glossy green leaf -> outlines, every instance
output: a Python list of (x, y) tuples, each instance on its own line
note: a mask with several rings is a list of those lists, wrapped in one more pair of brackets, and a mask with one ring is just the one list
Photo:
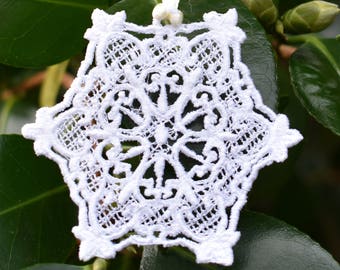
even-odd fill
[(2, 0), (0, 3), (0, 16), (1, 20), (0, 27), (0, 62), (8, 65), (26, 67), (38, 67), (50, 65), (64, 60), (79, 52), (86, 44), (83, 36), (86, 28), (90, 26), (91, 22), (90, 16), (93, 9), (97, 7), (104, 8), (108, 7), (110, 0)]
[(208, 269), (213, 270), (296, 270), (340, 270), (339, 264), (329, 254), (310, 238), (293, 227), (279, 220), (257, 213), (249, 212), (245, 211), (241, 216), (239, 224), (239, 229), (241, 233), (241, 238), (234, 248), (234, 264), (229, 267), (224, 267), (211, 264), (207, 265), (197, 264), (194, 261), (194, 256), (190, 253), (182, 248), (177, 247), (166, 249), (161, 249), (154, 247), (146, 247), (142, 260), (140, 270), (170, 270), (175, 269), (198, 270)]
[(116, 12), (120, 11), (125, 10), (127, 14), (127, 21), (142, 25), (147, 25), (151, 23), (152, 21), (152, 11), (155, 5), (158, 3), (157, 0), (121, 0), (121, 1), (115, 4), (107, 10), (107, 12), (113, 14)]
[[(225, 12), (230, 8), (236, 8), (239, 15), (239, 26), (247, 33), (247, 38), (242, 47), (242, 59), (251, 71), (251, 75), (257, 88), (262, 95), (264, 103), (272, 109), (276, 108), (278, 92), (276, 78), (276, 68), (270, 43), (266, 37), (265, 31), (256, 19), (244, 5), (240, 0), (208, 0), (197, 0), (193, 1), (189, 0), (181, 0), (179, 9), (184, 12), (184, 23), (200, 21), (204, 13), (214, 10), (221, 13)], [(144, 24), (150, 24), (152, 21), (151, 11), (158, 0), (148, 0), (144, 1), (136, 0), (123, 0), (109, 8), (110, 13), (126, 9), (128, 20), (137, 23)]]
[(71, 231), (72, 226), (76, 225), (76, 208), (68, 196), (69, 192), (61, 177), (58, 167), (53, 162), (41, 157), (37, 158), (33, 152), (33, 143), (17, 135), (0, 135), (0, 240), (1, 244), (0, 251), (0, 269), (15, 270), (38, 263), (47, 262), (55, 262), (60, 263), (64, 262), (70, 253), (75, 247), (76, 243)]
[(38, 264), (27, 268), (21, 269), (24, 270), (90, 270), (92, 269), (88, 266), (78, 266), (62, 264)]
[(297, 96), (303, 105), (312, 116), (323, 125), (331, 130), (338, 135), (340, 135), (340, 55), (339, 51), (340, 47), (340, 41), (330, 39), (324, 40), (313, 39), (299, 48), (293, 55), (290, 62), (290, 69), (293, 85)]

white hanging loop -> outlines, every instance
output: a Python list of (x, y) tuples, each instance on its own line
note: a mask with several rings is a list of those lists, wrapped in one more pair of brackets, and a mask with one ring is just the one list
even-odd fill
[(153, 24), (160, 24), (162, 20), (168, 20), (171, 24), (176, 26), (181, 24), (183, 20), (183, 14), (178, 8), (179, 4), (179, 0), (163, 0), (162, 3), (157, 4), (154, 8), (152, 13), (153, 19)]

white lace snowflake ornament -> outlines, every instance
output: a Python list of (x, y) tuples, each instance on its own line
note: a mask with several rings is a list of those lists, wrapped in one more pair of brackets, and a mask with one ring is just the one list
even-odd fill
[[(25, 137), (35, 140), (34, 147), (37, 155), (44, 155), (58, 163), (73, 200), (79, 207), (79, 225), (73, 228), (73, 233), (81, 241), (79, 256), (83, 261), (94, 257), (113, 258), (118, 251), (131, 244), (143, 245), (184, 246), (195, 252), (198, 263), (216, 263), (230, 266), (233, 261), (232, 248), (241, 236), (236, 230), (240, 210), (246, 201), (247, 193), (261, 168), (274, 162), (281, 162), (287, 158), (287, 149), (300, 141), (302, 137), (298, 131), (289, 128), (286, 116), (276, 114), (263, 104), (261, 98), (252, 81), (248, 68), (240, 60), (240, 45), (247, 36), (237, 25), (237, 13), (234, 8), (223, 14), (212, 12), (205, 14), (202, 22), (180, 25), (181, 13), (176, 9), (178, 2), (170, 11), (161, 6), (154, 13), (154, 23), (148, 26), (141, 26), (126, 22), (125, 12), (109, 15), (99, 9), (92, 12), (93, 27), (87, 30), (85, 36), (89, 41), (88, 49), (77, 76), (62, 102), (51, 108), (41, 108), (37, 113), (36, 123), (24, 125), (22, 132)], [(159, 21), (166, 18), (171, 21), (173, 25), (162, 25)]]

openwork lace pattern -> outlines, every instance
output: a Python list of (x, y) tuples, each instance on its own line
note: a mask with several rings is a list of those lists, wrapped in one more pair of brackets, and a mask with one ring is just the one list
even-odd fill
[(303, 139), (298, 131), (290, 129), (286, 116), (276, 114), (263, 104), (261, 98), (252, 81), (248, 68), (240, 60), (240, 45), (247, 36), (237, 25), (237, 12), (233, 9), (224, 14), (211, 12), (204, 15), (202, 22), (176, 26), (156, 24), (143, 27), (127, 22), (124, 11), (111, 16), (97, 9), (93, 14), (93, 26), (84, 34), (89, 43), (85, 59), (82, 63), (77, 76), (62, 102), (51, 108), (41, 108), (37, 113), (36, 123), (27, 125), (23, 129), (24, 136), (35, 140), (34, 148), (37, 154), (44, 155), (58, 163), (73, 200), (79, 207), (79, 225), (73, 228), (73, 232), (80, 241), (80, 259), (87, 260), (93, 257), (113, 258), (120, 249), (133, 244), (142, 245), (185, 246), (194, 252), (199, 263), (213, 262), (228, 265), (232, 264), (233, 256), (232, 248), (241, 234), (236, 230), (240, 210), (246, 201), (247, 193), (261, 168), (274, 162), (280, 162), (287, 158), (287, 149)]

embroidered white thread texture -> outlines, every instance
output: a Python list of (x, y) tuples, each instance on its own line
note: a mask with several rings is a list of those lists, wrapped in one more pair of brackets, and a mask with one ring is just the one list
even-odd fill
[(132, 244), (143, 245), (184, 246), (195, 252), (198, 263), (217, 263), (229, 266), (233, 261), (232, 247), (241, 235), (236, 230), (240, 210), (246, 201), (247, 194), (260, 168), (287, 158), (287, 149), (300, 141), (302, 137), (298, 131), (289, 128), (286, 116), (277, 115), (264, 105), (258, 92), (255, 88), (247, 68), (240, 60), (240, 46), (246, 35), (237, 25), (237, 12), (233, 9), (224, 14), (213, 12), (204, 15), (202, 22), (176, 26), (155, 24), (146, 27), (128, 23), (124, 11), (111, 15), (96, 9), (92, 16), (94, 25), (84, 35), (89, 41), (87, 52), (76, 79), (60, 104), (50, 108), (41, 108), (37, 113), (36, 123), (25, 125), (22, 131), (25, 137), (35, 140), (34, 146), (37, 154), (46, 156), (59, 164), (73, 200), (79, 207), (79, 225), (73, 228), (74, 235), (81, 240), (79, 257), (85, 261), (93, 257), (112, 258), (121, 249)]

